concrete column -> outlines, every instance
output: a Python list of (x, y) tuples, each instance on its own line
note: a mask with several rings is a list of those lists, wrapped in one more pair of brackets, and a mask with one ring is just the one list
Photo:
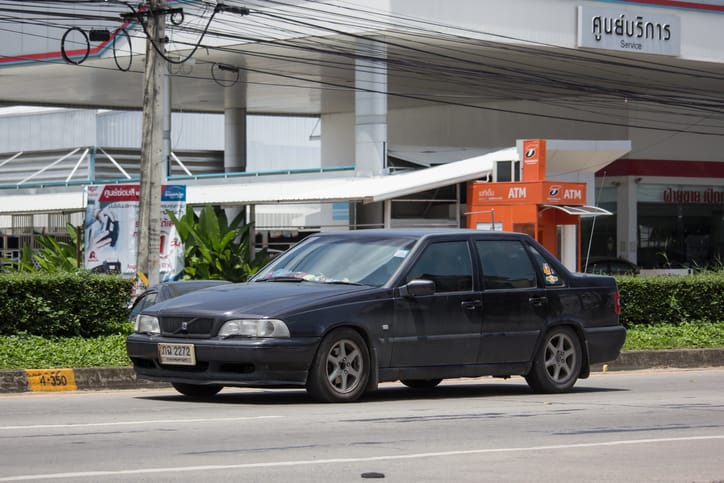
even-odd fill
[(617, 256), (628, 260), (637, 264), (637, 248), (638, 244), (637, 231), (637, 185), (632, 177), (624, 177), (617, 189)]
[[(224, 127), (224, 172), (246, 172), (247, 157), (246, 140), (246, 84), (239, 79), (235, 85), (225, 88)], [(243, 207), (227, 207), (225, 211), (229, 221), (233, 220), (241, 211)], [(253, 234), (250, 246), (253, 247)]]
[(225, 172), (242, 172), (246, 170), (247, 152), (246, 116), (247, 112), (246, 107), (246, 83), (239, 81), (233, 86), (225, 88), (224, 129), (224, 166)]
[(364, 176), (382, 175), (386, 168), (387, 134), (387, 83), (386, 50), (384, 45), (374, 41), (363, 40), (358, 43), (358, 58), (355, 63), (355, 165), (357, 174)]
[(578, 270), (577, 262), (578, 248), (578, 240), (577, 225), (560, 225), (561, 247), (560, 260), (565, 267), (574, 272)]

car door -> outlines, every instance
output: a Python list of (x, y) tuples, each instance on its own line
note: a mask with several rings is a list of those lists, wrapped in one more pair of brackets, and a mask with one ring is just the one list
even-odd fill
[(403, 283), (419, 279), (432, 280), (435, 284), (435, 292), (430, 295), (411, 297), (401, 297), (395, 300), (392, 333), (392, 355), (391, 362), (393, 367), (430, 366), (475, 363), (477, 356), (481, 326), (481, 294), (474, 290), (473, 269), (471, 251), (467, 239), (458, 240), (433, 242), (425, 247), (404, 278)]
[(539, 286), (537, 272), (523, 242), (510, 239), (488, 239), (475, 241), (483, 283), (482, 335), (478, 362), (486, 364), (493, 363), (516, 363), (530, 360), (540, 333), (545, 325), (548, 306), (545, 288)]

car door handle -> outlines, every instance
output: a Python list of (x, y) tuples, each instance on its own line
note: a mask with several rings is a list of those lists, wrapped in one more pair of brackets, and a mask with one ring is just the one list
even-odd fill
[(539, 296), (541, 297), (531, 297), (529, 298), (529, 302), (533, 305), (538, 307), (543, 306), (546, 302), (547, 304), (547, 297), (543, 296)]
[(482, 302), (478, 300), (473, 300), (471, 301), (462, 301), (461, 303), (461, 307), (466, 310), (475, 310), (482, 307)]

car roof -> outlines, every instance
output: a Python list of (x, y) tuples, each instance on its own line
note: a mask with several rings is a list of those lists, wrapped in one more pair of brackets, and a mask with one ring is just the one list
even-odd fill
[(339, 231), (318, 233), (310, 236), (317, 237), (372, 237), (387, 236), (392, 237), (396, 236), (403, 237), (420, 238), (429, 236), (459, 235), (463, 234), (481, 236), (488, 236), (518, 238), (528, 237), (524, 234), (515, 232), (493, 231), (487, 231), (470, 229), (452, 228), (395, 228), (391, 229), (369, 229), (346, 231)]

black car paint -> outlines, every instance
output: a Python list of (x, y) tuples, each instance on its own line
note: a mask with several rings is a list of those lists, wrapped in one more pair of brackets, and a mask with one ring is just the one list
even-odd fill
[[(396, 230), (392, 234), (419, 238), (411, 253), (418, 255), (432, 241), (466, 240), (475, 254), (473, 239), (479, 237), (521, 240), (545, 255), (546, 260), (564, 282), (562, 287), (545, 288), (543, 272), (537, 269), (538, 287), (527, 290), (484, 290), (478, 263), (473, 263), (473, 291), (414, 296), (404, 296), (404, 274), (416, 262), (414, 256), (405, 259), (389, 282), (382, 287), (294, 282), (254, 281), (209, 289), (155, 305), (143, 313), (163, 317), (207, 317), (215, 319), (209, 334), (215, 334), (225, 320), (247, 317), (261, 317), (285, 320), (291, 334), (290, 339), (233, 339), (203, 338), (166, 333), (156, 336), (133, 334), (127, 340), (128, 352), (139, 377), (174, 382), (256, 387), (304, 387), (317, 347), (325, 334), (339, 327), (352, 327), (364, 337), (371, 353), (373, 373), (369, 386), (373, 389), (378, 381), (526, 374), (530, 370), (544, 333), (555, 325), (571, 326), (582, 341), (584, 362), (580, 377), (587, 377), (589, 364), (616, 359), (625, 338), (625, 332), (614, 311), (616, 284), (611, 277), (571, 273), (543, 248), (525, 235), (505, 233), (485, 233), (463, 230), (432, 231)], [(199, 364), (194, 368), (162, 366), (158, 363), (157, 342), (194, 343)], [(454, 321), (455, 329), (443, 333), (434, 328), (439, 320)], [(345, 236), (372, 236), (376, 230), (367, 230)]]

